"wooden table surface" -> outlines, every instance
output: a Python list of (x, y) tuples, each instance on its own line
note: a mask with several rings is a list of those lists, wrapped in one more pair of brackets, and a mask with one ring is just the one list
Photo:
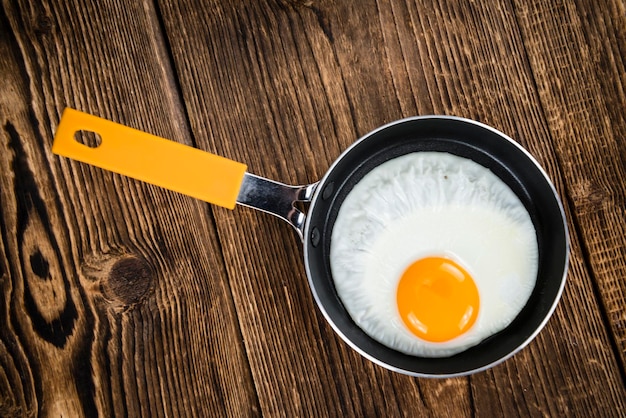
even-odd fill
[[(5, 0), (0, 8), (0, 416), (383, 416), (563, 416), (603, 417), (626, 415), (626, 3), (622, 0), (375, 1), (286, 0), (196, 1)], [(361, 136), (387, 122), (414, 115), (443, 114), (473, 118), (505, 132), (529, 150), (547, 171), (564, 203), (571, 237), (571, 257), (565, 290), (556, 311), (537, 338), (514, 357), (483, 373), (451, 379), (424, 379), (393, 373), (364, 359), (334, 334), (315, 304), (305, 275), (301, 243), (292, 228), (275, 217), (240, 207), (232, 211), (51, 154), (51, 144), (62, 112), (66, 105), (248, 164), (250, 172), (291, 184), (317, 182), (340, 153)]]

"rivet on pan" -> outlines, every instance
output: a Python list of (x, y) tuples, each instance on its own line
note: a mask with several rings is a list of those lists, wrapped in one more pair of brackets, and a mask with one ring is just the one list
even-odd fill
[(313, 246), (313, 247), (317, 247), (320, 241), (321, 237), (321, 235), (318, 228), (316, 227), (314, 227), (311, 232), (311, 242)]
[(334, 182), (329, 182), (325, 187), (323, 191), (322, 197), (325, 201), (326, 200), (331, 197), (334, 191)]

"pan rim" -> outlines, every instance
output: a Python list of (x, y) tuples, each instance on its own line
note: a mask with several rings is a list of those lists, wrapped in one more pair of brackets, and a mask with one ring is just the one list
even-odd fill
[(343, 341), (358, 353), (372, 362), (392, 371), (411, 376), (433, 378), (447, 378), (465, 376), (487, 370), (507, 360), (527, 346), (544, 328), (553, 314), (561, 298), (565, 287), (570, 255), (570, 236), (564, 207), (555, 186), (546, 172), (531, 153), (510, 137), (497, 129), (478, 121), (462, 117), (445, 115), (422, 115), (403, 118), (383, 125), (371, 131), (358, 139), (346, 149), (335, 159), (319, 182), (310, 204), (309, 213), (313, 210), (329, 177), (340, 162), (360, 143), (379, 132), (404, 123), (426, 120), (432, 120), (453, 121), (473, 125), (491, 132), (505, 140), (525, 156), (527, 160), (533, 164), (548, 185), (557, 204), (563, 228), (565, 243), (565, 256), (559, 286), (551, 305), (542, 320), (528, 337), (505, 355), (485, 365), (472, 369), (454, 373), (425, 373), (408, 370), (389, 364), (367, 352), (345, 335), (328, 312), (316, 288), (313, 278), (309, 261), (311, 226), (309, 215), (305, 221), (303, 249), (305, 269), (309, 286), (318, 307), (326, 320)]

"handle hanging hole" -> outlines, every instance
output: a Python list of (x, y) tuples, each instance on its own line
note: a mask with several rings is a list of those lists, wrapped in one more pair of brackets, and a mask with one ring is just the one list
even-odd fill
[(76, 141), (91, 148), (97, 148), (101, 145), (102, 141), (101, 137), (98, 133), (91, 131), (84, 130), (80, 130), (75, 132), (74, 137)]

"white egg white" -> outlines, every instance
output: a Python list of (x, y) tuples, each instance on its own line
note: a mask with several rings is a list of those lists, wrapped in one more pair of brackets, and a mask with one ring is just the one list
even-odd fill
[[(441, 152), (417, 152), (392, 159), (375, 168), (356, 184), (343, 202), (334, 225), (331, 240), (330, 263), (336, 291), (354, 322), (374, 339), (391, 348), (409, 354), (424, 357), (446, 357), (465, 350), (508, 326), (526, 304), (535, 285), (538, 266), (538, 252), (536, 235), (530, 216), (518, 198), (508, 186), (488, 169), (468, 159)], [(402, 273), (415, 261), (428, 255), (449, 257), (465, 268), (473, 278), (479, 291), (480, 307), (476, 322), (466, 333), (449, 341), (438, 343), (426, 341), (414, 335), (407, 329), (399, 315), (396, 300), (397, 285)]]

